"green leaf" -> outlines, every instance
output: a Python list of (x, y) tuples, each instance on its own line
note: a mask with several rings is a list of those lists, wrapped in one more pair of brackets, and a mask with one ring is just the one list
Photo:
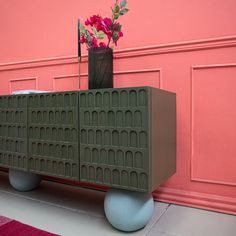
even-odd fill
[(96, 38), (99, 39), (103, 39), (105, 37), (105, 33), (102, 31), (96, 31), (98, 30), (94, 27), (91, 29), (93, 29), (93, 33)]
[(80, 24), (80, 30), (81, 34), (84, 34), (82, 35), (86, 34), (86, 30), (84, 26), (85, 25)]
[(115, 21), (116, 20), (119, 18), (119, 14), (115, 14), (114, 17)]
[(119, 5), (115, 5), (115, 13), (119, 13), (120, 9)]
[(121, 8), (125, 7), (127, 3), (126, 0), (122, 0), (120, 3), (120, 6)]
[(88, 45), (91, 46), (92, 42), (92, 38), (88, 33), (87, 36)]
[(114, 42), (118, 40), (118, 33), (117, 32), (113, 32), (112, 38)]
[(126, 14), (129, 10), (126, 8), (125, 8), (120, 11), (120, 15), (122, 15)]
[(112, 30), (118, 32), (121, 30), (122, 25), (121, 25), (118, 23), (112, 25)]
[(95, 36), (96, 38), (98, 33), (95, 27), (91, 28), (93, 29), (93, 32)]
[(105, 37), (105, 33), (103, 31), (99, 31), (98, 33), (97, 31), (97, 38), (99, 39), (103, 39)]

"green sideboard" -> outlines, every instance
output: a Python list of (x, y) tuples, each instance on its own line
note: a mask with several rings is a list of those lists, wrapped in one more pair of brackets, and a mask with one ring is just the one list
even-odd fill
[(176, 165), (176, 97), (174, 93), (150, 87), (134, 87), (132, 88), (106, 89), (79, 91), (0, 96), (0, 166), (18, 169), (44, 175), (77, 180), (83, 182), (142, 192), (151, 192), (169, 177), (175, 173)]

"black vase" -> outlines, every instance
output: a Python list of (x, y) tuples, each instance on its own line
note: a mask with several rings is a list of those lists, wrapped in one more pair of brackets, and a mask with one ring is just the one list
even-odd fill
[(110, 48), (103, 48), (99, 47), (101, 48), (91, 48), (89, 49), (88, 60), (88, 68), (89, 74), (88, 72), (89, 82), (89, 89), (111, 88), (113, 87), (113, 50)]

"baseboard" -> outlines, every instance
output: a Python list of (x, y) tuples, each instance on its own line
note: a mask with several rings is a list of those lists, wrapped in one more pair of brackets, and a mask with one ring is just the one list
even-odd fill
[(154, 198), (156, 201), (160, 201), (164, 202), (177, 204), (194, 207), (209, 210), (236, 215), (236, 200), (235, 198), (225, 197), (217, 195), (208, 194), (188, 191), (184, 190), (175, 189), (164, 187), (160, 187), (155, 191), (153, 193)]
[[(225, 197), (217, 195), (208, 194), (183, 190), (176, 189), (164, 187), (160, 187), (155, 191), (153, 192), (153, 196), (155, 201), (159, 201), (168, 203), (172, 203), (187, 206), (203, 209), (219, 212), (236, 215), (236, 198)], [(83, 183), (73, 180), (67, 180), (54, 177), (44, 176), (43, 179), (49, 181), (80, 187), (92, 189), (102, 191), (107, 191), (107, 187), (87, 183)], [(7, 172), (7, 168), (0, 167), (0, 171)]]

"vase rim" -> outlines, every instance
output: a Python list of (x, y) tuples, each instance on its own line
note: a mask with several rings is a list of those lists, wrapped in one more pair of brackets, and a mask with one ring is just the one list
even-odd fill
[(90, 50), (95, 51), (99, 51), (97, 52), (102, 51), (113, 51), (113, 49), (109, 47), (96, 47), (94, 48), (89, 48), (88, 50), (92, 51)]

